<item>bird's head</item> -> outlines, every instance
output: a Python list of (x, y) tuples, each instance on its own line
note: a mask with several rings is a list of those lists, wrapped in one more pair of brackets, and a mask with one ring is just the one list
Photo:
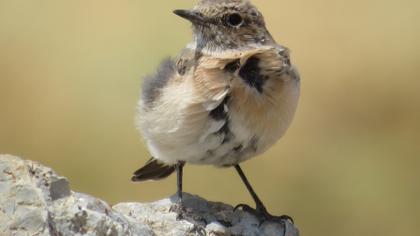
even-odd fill
[(256, 45), (269, 45), (275, 43), (272, 37), (266, 28), (264, 18), (257, 8), (248, 1), (244, 0), (201, 0), (192, 10), (174, 10), (175, 14), (190, 21), (193, 26), (194, 40), (197, 47), (211, 51), (218, 51), (244, 49), (252, 47)]

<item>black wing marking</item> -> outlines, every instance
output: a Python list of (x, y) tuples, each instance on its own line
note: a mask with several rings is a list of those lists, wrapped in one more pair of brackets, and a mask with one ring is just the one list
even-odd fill
[(213, 134), (219, 135), (223, 135), (223, 139), (221, 144), (223, 144), (229, 142), (233, 135), (230, 130), (230, 121), (228, 111), (226, 108), (229, 106), (229, 102), (230, 102), (231, 97), (228, 93), (220, 105), (213, 110), (209, 112), (209, 115), (213, 120), (218, 121), (224, 120), (225, 122), (223, 126), (215, 133)]
[(261, 73), (261, 69), (259, 66), (260, 60), (258, 57), (254, 56), (250, 58), (249, 58), (245, 64), (241, 67), (239, 71), (239, 75), (247, 85), (251, 87), (256, 89), (259, 93), (263, 93), (263, 87), (265, 82), (264, 77)]

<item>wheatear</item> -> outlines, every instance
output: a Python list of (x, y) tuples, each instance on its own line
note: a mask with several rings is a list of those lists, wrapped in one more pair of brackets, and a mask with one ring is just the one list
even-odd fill
[(256, 210), (244, 204), (237, 205), (244, 210), (254, 213), (261, 220), (278, 220), (291, 219), (287, 216), (274, 216), (269, 213), (252, 188), (238, 164), (264, 152), (279, 140), (290, 125), (298, 103), (300, 83), (298, 72), (291, 63), (288, 49), (276, 43), (266, 28), (263, 16), (250, 2), (242, 0), (202, 0), (191, 10), (174, 10), (175, 14), (190, 21), (193, 27), (193, 40), (181, 52), (176, 60), (166, 59), (159, 67), (156, 74), (145, 79), (143, 85), (142, 96), (139, 102), (139, 114), (136, 120), (139, 128), (153, 157), (140, 169), (133, 174), (132, 181), (158, 180), (166, 177), (176, 171), (177, 177), (178, 208), (182, 216), (182, 170), (185, 163), (198, 164), (207, 164), (223, 167), (235, 167), (245, 185), (256, 203)]

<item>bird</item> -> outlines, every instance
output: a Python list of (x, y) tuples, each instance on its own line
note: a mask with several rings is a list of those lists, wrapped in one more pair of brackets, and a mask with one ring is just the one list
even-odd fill
[(182, 196), (183, 168), (185, 164), (202, 165), (212, 165), (218, 167), (234, 167), (255, 202), (255, 208), (245, 204), (238, 204), (236, 208), (252, 213), (262, 221), (275, 221), (294, 220), (288, 215), (277, 216), (271, 215), (254, 190), (240, 166), (241, 163), (262, 154), (275, 144), (285, 133), (292, 121), (297, 108), (300, 92), (300, 77), (297, 69), (291, 62), (289, 49), (277, 43), (268, 30), (263, 15), (249, 0), (200, 0), (192, 9), (172, 11), (176, 15), (189, 21), (192, 25), (193, 40), (174, 58), (168, 58), (162, 61), (155, 74), (145, 77), (142, 86), (142, 94), (138, 103), (138, 110), (136, 118), (136, 126), (141, 133), (152, 157), (147, 163), (133, 174), (132, 181), (161, 180), (176, 172), (177, 176), (177, 206), (178, 218), (182, 218), (185, 211)]

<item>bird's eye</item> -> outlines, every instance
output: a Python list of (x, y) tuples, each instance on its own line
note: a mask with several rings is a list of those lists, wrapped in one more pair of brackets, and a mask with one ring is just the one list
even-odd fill
[(243, 19), (240, 14), (236, 13), (233, 13), (228, 15), (226, 20), (228, 25), (233, 26), (231, 27), (236, 27), (240, 26), (243, 22)]

